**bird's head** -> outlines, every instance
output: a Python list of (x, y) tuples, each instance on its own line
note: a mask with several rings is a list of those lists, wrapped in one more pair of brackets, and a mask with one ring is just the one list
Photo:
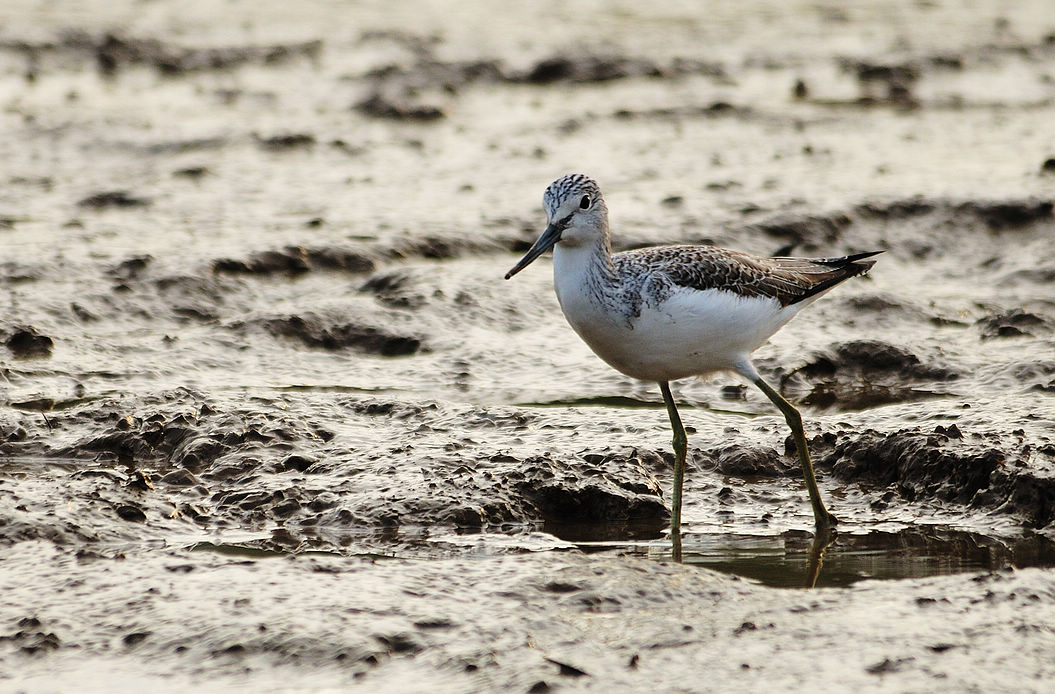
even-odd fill
[(524, 256), (505, 276), (507, 280), (528, 265), (547, 250), (559, 243), (570, 248), (603, 239), (607, 233), (607, 209), (599, 188), (594, 180), (582, 174), (568, 174), (556, 180), (547, 187), (543, 197), (543, 204), (547, 217), (547, 228)]

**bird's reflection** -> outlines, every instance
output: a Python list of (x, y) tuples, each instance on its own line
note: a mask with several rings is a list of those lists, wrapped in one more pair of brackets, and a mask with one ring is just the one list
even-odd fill
[[(833, 529), (817, 530), (811, 540), (805, 572), (803, 585), (807, 588), (815, 587), (821, 572), (825, 552), (835, 539), (838, 533)], [(671, 544), (672, 561), (679, 563), (684, 563), (682, 533), (679, 531), (672, 533)]]

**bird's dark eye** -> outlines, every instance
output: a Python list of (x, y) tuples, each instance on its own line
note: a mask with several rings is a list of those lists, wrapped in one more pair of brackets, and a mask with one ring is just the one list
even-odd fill
[(591, 203), (591, 199), (589, 195), (584, 195), (581, 200), (579, 206), (582, 209), (589, 209)]

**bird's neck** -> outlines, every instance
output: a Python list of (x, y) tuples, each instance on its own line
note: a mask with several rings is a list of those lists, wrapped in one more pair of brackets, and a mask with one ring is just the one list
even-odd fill
[(559, 243), (554, 249), (554, 275), (558, 296), (571, 292), (584, 291), (597, 299), (615, 293), (618, 288), (618, 281), (612, 257), (611, 246), (607, 232), (578, 244)]

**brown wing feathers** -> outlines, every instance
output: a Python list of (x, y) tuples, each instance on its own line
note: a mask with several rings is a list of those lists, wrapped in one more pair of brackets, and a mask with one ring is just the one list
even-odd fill
[(652, 271), (664, 274), (676, 285), (700, 290), (724, 289), (751, 297), (768, 297), (776, 299), (784, 306), (799, 302), (824, 291), (849, 278), (866, 272), (875, 262), (864, 260), (883, 251), (877, 251), (832, 258), (758, 258), (744, 253), (707, 246), (673, 246), (644, 249), (620, 254), (623, 261), (634, 265), (641, 263), (648, 265)]

